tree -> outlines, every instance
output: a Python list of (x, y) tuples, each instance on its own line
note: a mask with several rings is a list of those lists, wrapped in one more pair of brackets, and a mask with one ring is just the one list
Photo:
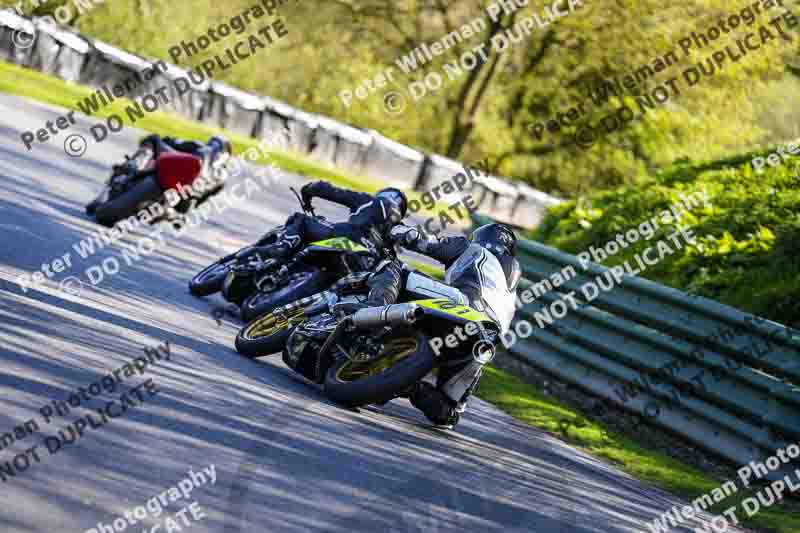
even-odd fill
[[(693, 47), (688, 54), (681, 53), (677, 43), (692, 32), (705, 33), (720, 20), (743, 9), (719, 0), (692, 0), (674, 5), (652, 0), (616, 0), (609, 2), (559, 0), (557, 7), (563, 11), (572, 6), (574, 11), (539, 28), (502, 51), (492, 41), (534, 15), (545, 21), (553, 3), (526, 6), (513, 12), (486, 12), (493, 3), (486, 0), (332, 0), (328, 2), (291, 2), (279, 14), (290, 34), (264, 52), (218, 75), (217, 79), (359, 127), (374, 129), (405, 144), (468, 162), (489, 159), (496, 174), (526, 181), (536, 188), (567, 196), (633, 182), (678, 158), (711, 159), (796, 134), (800, 100), (799, 81), (789, 70), (796, 61), (797, 44), (780, 37), (691, 87), (681, 80), (682, 71), (704, 60), (720, 47), (768, 22), (785, 8), (763, 9), (753, 26), (743, 26), (704, 48)], [(169, 60), (169, 47), (198, 36), (251, 6), (249, 0), (232, 0), (224, 4), (197, 4), (158, 0), (136, 3), (106, 2), (79, 19), (79, 27), (88, 34), (140, 54)], [(583, 149), (574, 142), (575, 135), (626, 105), (633, 108), (672, 78), (678, 78), (679, 93), (617, 131), (599, 136), (593, 146)], [(664, 56), (675, 50), (676, 63), (599, 104), (587, 95), (605, 80), (626, 76)], [(419, 62), (416, 69), (401, 68), (398, 60), (424, 44), (429, 47), (447, 42), (442, 54)], [(194, 66), (256, 31), (261, 21), (241, 36), (233, 35), (179, 66)], [(581, 117), (553, 132), (534, 128), (583, 103)], [(448, 38), (477, 19), (483, 26), (462, 39)], [(141, 24), (141, 9), (150, 10), (150, 20), (170, 20), (171, 24)], [(389, 105), (398, 94), (403, 97), (404, 110)], [(378, 88), (376, 79), (391, 72), (391, 78)], [(434, 80), (441, 78), (441, 87), (429, 87)], [(474, 62), (462, 61), (473, 50)], [(483, 55), (474, 51), (482, 45)]]

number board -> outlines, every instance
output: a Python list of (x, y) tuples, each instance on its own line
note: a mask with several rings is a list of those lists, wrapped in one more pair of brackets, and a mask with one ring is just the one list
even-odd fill
[(477, 322), (480, 321), (491, 322), (491, 319), (484, 313), (479, 312), (469, 307), (456, 304), (449, 300), (443, 299), (431, 299), (427, 300), (418, 300), (411, 302), (421, 306), (457, 316), (467, 321)]

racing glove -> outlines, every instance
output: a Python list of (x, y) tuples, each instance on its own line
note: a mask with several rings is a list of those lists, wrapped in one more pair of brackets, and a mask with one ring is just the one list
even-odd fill
[(397, 225), (391, 229), (390, 235), (392, 242), (401, 246), (408, 246), (417, 242), (420, 237), (420, 232), (415, 228), (404, 225)]
[(311, 206), (311, 202), (314, 196), (314, 183), (307, 183), (301, 188), (300, 193), (302, 201), (305, 207), (310, 208)]

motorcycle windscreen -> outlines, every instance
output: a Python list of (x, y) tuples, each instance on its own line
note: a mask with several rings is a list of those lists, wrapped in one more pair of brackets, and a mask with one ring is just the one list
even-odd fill
[(158, 157), (156, 165), (159, 185), (165, 190), (175, 188), (179, 185), (188, 186), (195, 180), (200, 173), (202, 166), (201, 159), (193, 155), (179, 152), (167, 152), (162, 154)]
[(508, 288), (505, 274), (499, 260), (484, 248), (474, 243), (467, 249), (446, 272), (445, 282), (454, 286), (465, 285), (479, 288), (481, 296), (488, 306), (487, 313), (495, 319), (500, 326), (502, 333), (508, 332), (515, 312), (515, 303), (516, 295)]

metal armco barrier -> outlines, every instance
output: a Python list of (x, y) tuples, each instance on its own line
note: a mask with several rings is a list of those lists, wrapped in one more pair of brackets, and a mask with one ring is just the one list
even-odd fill
[[(507, 354), (523, 364), (530, 365), (637, 414), (688, 439), (706, 449), (739, 464), (763, 460), (788, 444), (800, 442), (800, 332), (705, 298), (692, 295), (638, 277), (625, 275), (620, 283), (587, 304), (580, 287), (610, 270), (591, 262), (585, 270), (576, 257), (532, 241), (521, 240), (518, 247), (518, 256), (525, 276), (519, 292), (538, 283), (534, 300), (517, 311), (516, 320), (527, 320), (532, 326), (529, 336), (512, 345)], [(567, 305), (569, 311), (549, 324), (543, 310), (574, 290), (578, 308)], [(555, 288), (542, 282), (570, 265), (577, 275)], [(475, 216), (476, 225), (490, 221), (486, 217)]]
[[(222, 83), (207, 81), (180, 96), (170, 84), (168, 106), (179, 115), (257, 139), (270, 139), (277, 146), (349, 172), (387, 181), (394, 186), (409, 189), (421, 183), (426, 191), (447, 180), (463, 169), (461, 163), (438, 156), (430, 156), (386, 138), (374, 131), (364, 131), (321, 116), (307, 113), (270, 98), (249, 94)], [(0, 59), (44, 72), (63, 79), (95, 87), (111, 86), (134, 75), (140, 79), (140, 84), (133, 92), (133, 97), (145, 95), (177, 78), (186, 76), (186, 70), (170, 64), (167, 72), (145, 81), (139, 74), (152, 65), (151, 61), (98, 41), (41, 22), (18, 16), (13, 10), (0, 10)], [(479, 202), (479, 210), (495, 218), (520, 227), (533, 227), (540, 221), (547, 207), (561, 201), (524, 185), (510, 182), (494, 177), (488, 177), (474, 184), (473, 195)], [(14, 39), (19, 31), (24, 39)], [(35, 39), (28, 47), (28, 37)]]

